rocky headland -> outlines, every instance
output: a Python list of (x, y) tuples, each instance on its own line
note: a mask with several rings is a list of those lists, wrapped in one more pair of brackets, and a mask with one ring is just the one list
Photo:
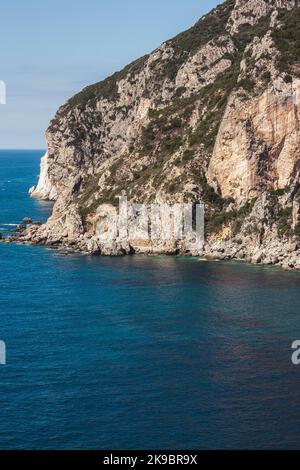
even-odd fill
[(145, 56), (103, 81), (87, 87), (72, 98), (58, 110), (47, 131), (47, 152), (42, 160), (39, 183), (29, 191), (32, 197), (54, 201), (53, 213), (45, 225), (27, 222), (11, 239), (22, 242), (64, 247), (93, 254), (116, 255), (131, 253), (188, 253), (177, 240), (147, 242), (130, 239), (125, 244), (116, 239), (112, 242), (100, 240), (97, 227), (115, 208), (118, 196), (126, 194), (129, 200), (141, 203), (205, 203), (205, 246), (196, 255), (210, 259), (240, 259), (255, 263), (280, 265), (286, 268), (300, 268), (300, 6), (298, 0), (227, 0), (202, 18), (189, 30), (166, 42), (149, 55)]

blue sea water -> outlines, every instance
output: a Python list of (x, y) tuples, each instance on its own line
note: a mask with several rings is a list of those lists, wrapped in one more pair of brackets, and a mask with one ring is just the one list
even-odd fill
[[(92, 258), (77, 254), (65, 256), (46, 248), (0, 243), (0, 338), (7, 343), (7, 365), (0, 367), (0, 448), (5, 449), (184, 449), (275, 449), (300, 447), (300, 368), (291, 364), (291, 342), (300, 337), (300, 275), (273, 268), (255, 267), (240, 263), (222, 263), (167, 257)], [(36, 182), (42, 151), (0, 151), (0, 229), (6, 230), (26, 216), (45, 220), (51, 211), (50, 203), (41, 203), (27, 197), (28, 188)]]

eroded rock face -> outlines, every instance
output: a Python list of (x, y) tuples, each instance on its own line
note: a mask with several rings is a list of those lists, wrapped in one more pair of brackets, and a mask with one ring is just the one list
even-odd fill
[[(299, 183), (299, 110), (300, 68), (297, 53), (297, 17), (300, 21), (299, 0), (228, 0), (199, 21), (194, 27), (162, 45), (151, 54), (140, 59), (106, 80), (85, 89), (59, 109), (47, 132), (48, 152), (42, 160), (39, 183), (31, 192), (32, 196), (55, 201), (53, 213), (47, 224), (40, 226), (30, 225), (19, 237), (20, 241), (66, 246), (95, 254), (117, 255), (131, 253), (165, 253), (184, 252), (183, 244), (158, 240), (154, 244), (132, 238), (125, 243), (101, 239), (107, 220), (101, 222), (101, 214), (113, 214), (116, 197), (122, 194), (139, 203), (203, 201), (206, 205), (207, 225), (205, 256), (224, 259), (239, 258), (257, 262), (279, 264), (289, 267), (298, 267)], [(276, 33), (281, 27), (292, 31), (288, 46), (288, 61), (283, 61), (287, 47)], [(111, 225), (107, 227), (107, 235), (114, 229)]]
[(260, 194), (262, 188), (267, 190), (284, 188), (292, 182), (297, 174), (300, 161), (300, 80), (296, 79), (287, 85), (283, 80), (279, 79), (260, 96), (252, 100), (245, 101), (238, 96), (232, 96), (220, 127), (208, 172), (208, 177), (211, 182), (221, 193), (223, 197), (232, 197), (239, 203), (245, 202), (252, 196)]
[(236, 0), (234, 8), (228, 22), (227, 28), (230, 32), (232, 34), (238, 33), (239, 29), (244, 25), (249, 25), (253, 26), (257, 24), (261, 18), (271, 14), (275, 11), (279, 9), (291, 9), (295, 7), (298, 1), (294, 0)]
[(215, 80), (216, 76), (228, 69), (232, 65), (232, 61), (228, 57), (236, 51), (235, 45), (229, 36), (220, 36), (217, 40), (213, 40), (208, 43), (186, 61), (179, 70), (176, 77), (176, 88), (186, 87), (189, 92), (197, 91)]
[(42, 200), (52, 200), (50, 201), (56, 200), (58, 196), (58, 192), (56, 186), (50, 178), (50, 170), (49, 166), (48, 151), (42, 158), (40, 165), (40, 174), (38, 183), (37, 187), (30, 188), (29, 193), (32, 197), (35, 197)]

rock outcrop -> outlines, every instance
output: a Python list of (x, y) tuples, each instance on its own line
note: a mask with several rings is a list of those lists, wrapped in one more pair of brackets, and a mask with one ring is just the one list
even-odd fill
[[(201, 19), (194, 27), (165, 43), (151, 54), (136, 61), (104, 81), (85, 88), (58, 110), (47, 131), (48, 150), (41, 163), (41, 172), (38, 186), (29, 190), (32, 196), (55, 201), (53, 214), (44, 226), (30, 225), (19, 237), (20, 241), (66, 246), (96, 254), (120, 255), (135, 252), (186, 253), (182, 243), (157, 241), (149, 244), (128, 238), (127, 243), (121, 243), (117, 236), (113, 243), (100, 240), (98, 229), (104, 227), (113, 212), (117, 197), (126, 194), (129, 200), (149, 204), (157, 202), (182, 203), (204, 201), (206, 209), (205, 245), (198, 255), (222, 259), (243, 259), (256, 263), (279, 264), (287, 268), (300, 268), (299, 176), (300, 164), (300, 6), (298, 0), (228, 0)], [(103, 214), (108, 218), (104, 223)]]

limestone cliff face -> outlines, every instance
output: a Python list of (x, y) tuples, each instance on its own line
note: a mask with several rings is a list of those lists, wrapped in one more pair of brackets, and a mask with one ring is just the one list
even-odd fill
[(298, 200), (300, 159), (299, 137), (300, 89), (300, 42), (299, 31), (300, 9), (299, 0), (228, 0), (198, 21), (194, 27), (165, 43), (151, 54), (136, 61), (104, 81), (86, 88), (60, 108), (47, 131), (48, 150), (42, 161), (39, 184), (31, 192), (32, 196), (55, 200), (53, 215), (44, 227), (31, 226), (22, 236), (25, 241), (71, 246), (90, 252), (105, 254), (136, 251), (141, 252), (176, 252), (179, 248), (176, 243), (166, 246), (161, 241), (146, 248), (129, 239), (127, 246), (104, 247), (96, 232), (104, 212), (109, 215), (119, 194), (126, 194), (130, 200), (146, 203), (157, 201), (175, 202), (204, 201), (206, 205), (206, 256), (225, 258), (238, 258), (297, 267), (300, 263), (298, 256), (298, 237), (300, 233)]
[(40, 174), (38, 183), (37, 187), (30, 188), (29, 193), (32, 197), (35, 197), (42, 200), (56, 200), (58, 196), (58, 190), (53, 182), (50, 178), (50, 171), (48, 153), (47, 151), (46, 154), (42, 157), (40, 165)]
[(244, 203), (252, 197), (259, 196), (262, 190), (284, 189), (294, 181), (298, 173), (300, 150), (300, 79), (294, 79), (288, 84), (279, 77), (263, 94), (256, 98), (246, 101), (233, 94), (227, 108), (219, 130), (207, 175), (210, 182), (225, 197), (232, 197), (237, 203)]

